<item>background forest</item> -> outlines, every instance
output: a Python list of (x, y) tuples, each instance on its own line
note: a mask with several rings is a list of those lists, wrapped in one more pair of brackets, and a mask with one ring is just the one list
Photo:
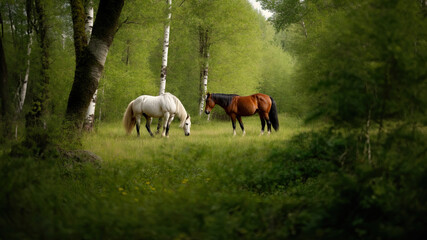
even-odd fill
[[(156, 239), (419, 239), (426, 234), (427, 217), (427, 148), (426, 144), (427, 58), (427, 0), (256, 0), (274, 14), (267, 20), (245, 0), (173, 0), (170, 6), (166, 0), (6, 0), (0, 3), (0, 62), (1, 92), (0, 181), (5, 184), (0, 190), (0, 239), (45, 238), (94, 239), (141, 238)], [(174, 128), (170, 139), (126, 136), (120, 121), (129, 102), (139, 95), (159, 95), (165, 29), (170, 28), (166, 90), (179, 98), (192, 117), (192, 135), (186, 138)], [(203, 82), (206, 78), (208, 92), (247, 95), (260, 92), (273, 96), (279, 109), (280, 131), (267, 136), (259, 136), (259, 117), (245, 118), (248, 136), (231, 137), (231, 124), (220, 107), (215, 107), (211, 121), (199, 109), (205, 93)], [(97, 90), (96, 105), (91, 125), (78, 124), (84, 120), (73, 112), (73, 89), (84, 72), (80, 67), (88, 63), (89, 40), (99, 38), (100, 31), (110, 25), (110, 44), (105, 64), (100, 67), (99, 81), (92, 82), (80, 92), (91, 96)], [(89, 14), (92, 7), (95, 24), (92, 39)], [(74, 128), (67, 124), (71, 114), (77, 120)]]
[[(290, 81), (292, 61), (290, 55), (280, 50), (280, 43), (275, 37), (275, 32), (270, 24), (245, 1), (190, 1), (182, 3), (178, 1), (172, 7), (172, 15), (168, 62), (166, 90), (178, 96), (191, 114), (198, 115), (200, 74), (204, 59), (200, 54), (200, 29), (209, 29), (209, 46), (210, 52), (208, 89), (212, 92), (234, 93), (248, 95), (258, 91), (266, 84), (280, 88)], [(100, 81), (96, 115), (96, 119), (111, 121), (121, 119), (124, 109), (131, 100), (143, 94), (158, 95), (164, 28), (168, 8), (164, 1), (126, 1), (121, 14), (117, 31), (105, 65), (105, 71)], [(48, 109), (49, 115), (64, 115), (68, 97), (72, 85), (75, 67), (72, 23), (70, 6), (66, 0), (62, 3), (45, 1), (45, 11), (48, 24), (49, 52), (49, 105)], [(29, 36), (25, 8), (25, 1), (13, 1), (2, 4), (3, 28), (3, 41), (8, 68), (10, 100), (22, 84), (27, 66), (27, 58), (31, 59), (28, 93), (25, 107), (30, 105), (34, 87), (40, 74), (40, 46), (33, 31), (32, 53), (27, 57), (27, 48)], [(288, 98), (291, 94), (277, 94), (277, 101), (290, 106)], [(265, 87), (265, 92), (275, 87)], [(234, 12), (229, 9), (239, 9)]]

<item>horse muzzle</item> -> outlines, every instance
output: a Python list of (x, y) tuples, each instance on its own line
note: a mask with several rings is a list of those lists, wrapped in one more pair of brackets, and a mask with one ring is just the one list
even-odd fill
[(210, 111), (206, 110), (205, 111), (206, 114), (210, 114)]
[(185, 133), (185, 136), (189, 136), (191, 134), (189, 133)]

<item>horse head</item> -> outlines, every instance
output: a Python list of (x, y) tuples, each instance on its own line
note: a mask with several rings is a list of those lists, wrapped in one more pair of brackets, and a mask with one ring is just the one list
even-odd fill
[(212, 94), (208, 93), (207, 93), (206, 97), (205, 112), (207, 114), (209, 114), (214, 106), (215, 106), (216, 103), (215, 102), (212, 98)]
[(189, 136), (190, 135), (191, 121), (190, 115), (187, 115), (184, 125), (183, 129), (184, 129), (185, 136)]

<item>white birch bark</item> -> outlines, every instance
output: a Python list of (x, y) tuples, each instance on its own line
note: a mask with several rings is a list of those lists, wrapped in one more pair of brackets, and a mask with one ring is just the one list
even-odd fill
[[(167, 0), (168, 8), (168, 13), (167, 22), (165, 26), (164, 35), (163, 49), (162, 56), (162, 62), (160, 78), (159, 95), (165, 93), (166, 84), (167, 66), (168, 56), (169, 40), (170, 32), (171, 12), (172, 0)], [(163, 118), (159, 118), (157, 128), (156, 135), (160, 132), (161, 123)]]
[(85, 9), (86, 11), (85, 30), (86, 34), (89, 44), (91, 34), (93, 27), (93, 19), (94, 13), (93, 4), (91, 0), (88, 4), (87, 8)]
[(202, 87), (202, 92), (200, 100), (199, 109), (199, 115), (201, 115), (203, 114), (205, 99), (206, 94), (207, 90), (208, 75), (209, 65), (209, 53), (207, 53), (207, 58), (204, 60), (206, 61), (205, 66), (203, 72), (202, 84), (201, 89)]
[[(27, 89), (30, 71), (30, 67), (31, 61), (30, 57), (32, 49), (32, 35), (33, 34), (29, 33), (29, 41), (27, 47), (27, 66), (25, 75), (21, 87), (18, 89), (17, 94), (17, 101), (18, 101), (16, 110), (15, 111), (15, 118), (16, 120), (22, 111), (26, 96)], [(18, 124), (16, 124), (15, 127), (15, 139), (17, 139), (18, 135)]]
[[(92, 98), (87, 110), (85, 118), (84, 129), (90, 132), (93, 128), (93, 126), (95, 118), (95, 112), (97, 96), (97, 91), (99, 90), (96, 90)], [(93, 5), (92, 1), (90, 1), (86, 9), (86, 10), (85, 30), (86, 34), (88, 43), (89, 45), (90, 37), (92, 32), (93, 24), (93, 18), (94, 12)]]
[(27, 47), (27, 67), (25, 75), (24, 80), (22, 83), (22, 85), (19, 94), (18, 103), (18, 107), (16, 111), (18, 115), (21, 112), (24, 104), (26, 95), (28, 82), (30, 70), (30, 56), (32, 48), (32, 36), (33, 35), (29, 34), (29, 41)]
[(168, 53), (169, 44), (170, 28), (171, 14), (171, 10), (172, 0), (167, 0), (168, 7), (169, 9), (167, 21), (165, 28), (164, 34), (163, 53), (162, 58), (162, 62), (160, 78), (160, 82), (159, 95), (163, 94), (165, 92), (166, 82), (167, 69)]

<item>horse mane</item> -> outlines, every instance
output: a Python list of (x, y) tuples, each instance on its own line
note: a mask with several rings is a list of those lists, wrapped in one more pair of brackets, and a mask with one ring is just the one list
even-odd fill
[(182, 128), (184, 127), (185, 121), (188, 115), (183, 105), (179, 99), (175, 96), (172, 94), (168, 92), (164, 93), (168, 95), (173, 99), (175, 103), (177, 108), (177, 112), (176, 113), (179, 119), (180, 119), (180, 123), (179, 127)]
[(236, 94), (231, 94), (215, 93), (214, 93), (211, 94), (213, 100), (214, 99), (216, 103), (217, 104), (223, 107), (227, 107), (228, 106), (232, 103), (232, 99), (236, 96), (240, 96)]

